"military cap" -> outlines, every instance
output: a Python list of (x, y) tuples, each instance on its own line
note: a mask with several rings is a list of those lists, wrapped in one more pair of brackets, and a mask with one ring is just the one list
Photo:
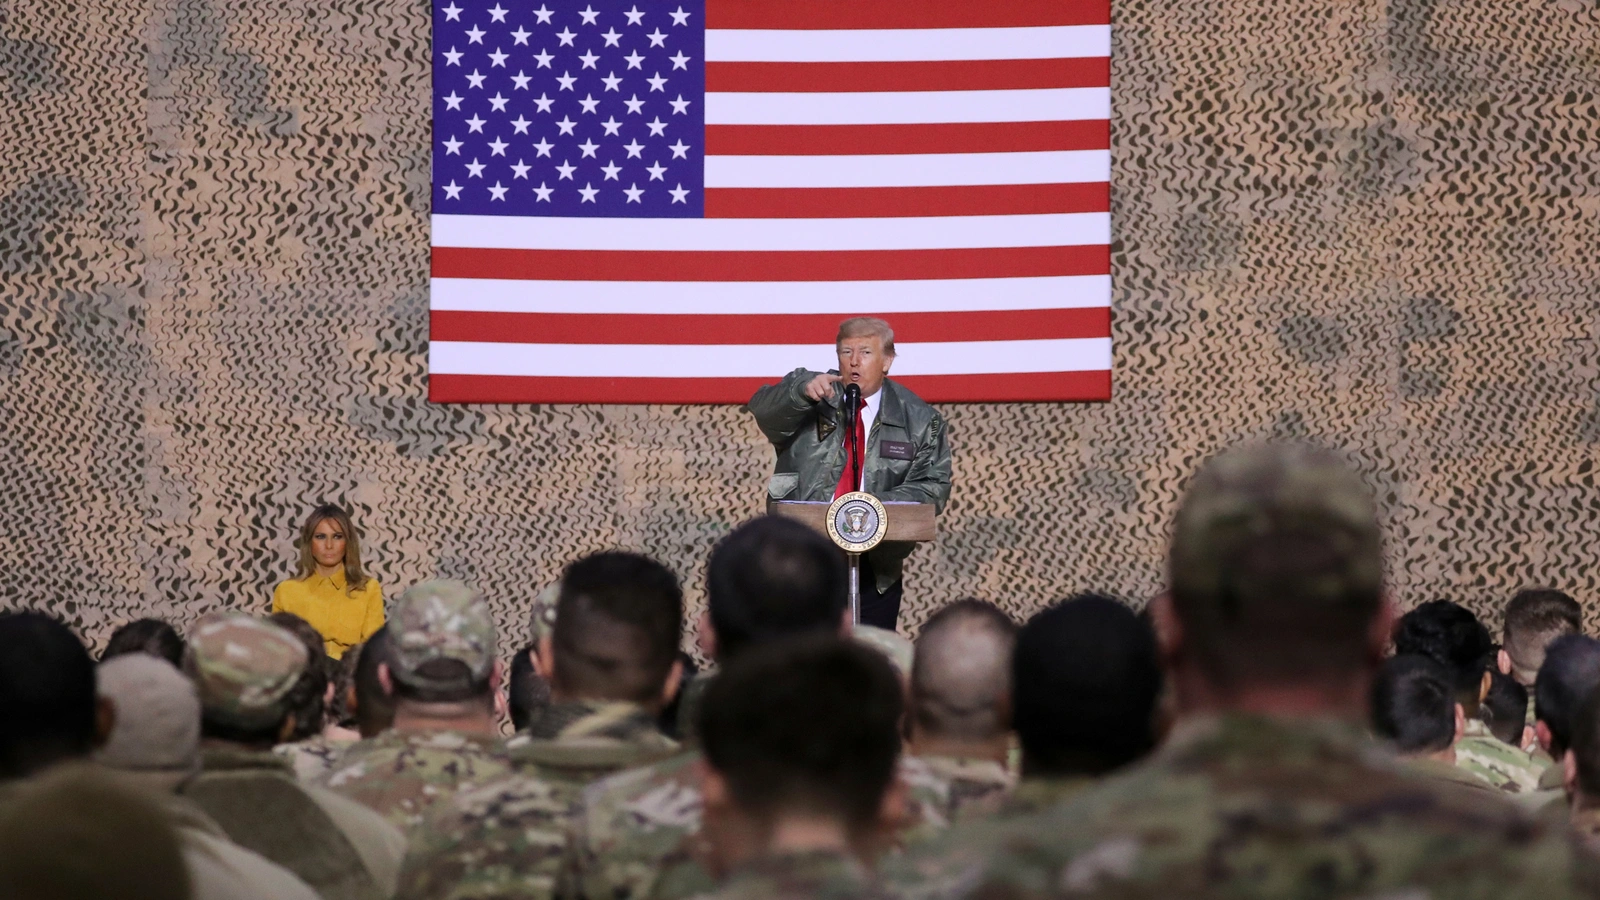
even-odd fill
[[(391, 639), (390, 671), (394, 678), (411, 687), (424, 690), (457, 691), (486, 680), (492, 669), (496, 653), (496, 626), (488, 604), (480, 593), (459, 582), (447, 580), (434, 580), (415, 585), (400, 596), (390, 621)], [(463, 663), (471, 676), (467, 679), (450, 674), (438, 675), (422, 671), (428, 664), (440, 660), (451, 660)]]
[(203, 617), (196, 626), (189, 642), (189, 665), (199, 692), (201, 705), (207, 715), (243, 728), (266, 728), (280, 722), (286, 710), (284, 702), (307, 667), (308, 655), (304, 644), (291, 633), (274, 624), (239, 613), (221, 613)]
[(1344, 589), (1377, 590), (1381, 582), (1381, 539), (1373, 496), (1361, 476), (1337, 453), (1310, 445), (1291, 443), (1263, 443), (1231, 449), (1212, 458), (1196, 475), (1177, 515), (1171, 553), (1171, 581), (1208, 593), (1222, 585), (1239, 555), (1266, 538), (1298, 533), (1315, 533), (1339, 560)]

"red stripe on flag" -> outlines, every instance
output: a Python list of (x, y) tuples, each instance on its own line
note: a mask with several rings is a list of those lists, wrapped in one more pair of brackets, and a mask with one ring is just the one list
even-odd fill
[[(778, 378), (578, 378), (431, 374), (429, 378), (429, 401), (445, 403), (503, 403), (726, 404), (745, 403), (761, 385), (774, 383)], [(930, 402), (1034, 402), (1110, 400), (1111, 372), (1100, 371), (972, 375), (912, 376), (894, 379)]]
[(785, 126), (708, 125), (705, 129), (706, 155), (850, 155), (1014, 152), (1109, 149), (1109, 120), (1083, 120), (1077, 121), (879, 125)]
[(899, 92), (1042, 89), (1092, 87), (1107, 87), (1110, 83), (1110, 61), (1108, 57), (1086, 58), (913, 62), (796, 63), (710, 62), (706, 63), (706, 90), (712, 92)]
[(801, 218), (958, 216), (1109, 212), (1109, 183), (1103, 182), (1072, 184), (1018, 185), (890, 188), (745, 189), (717, 188), (704, 191), (706, 218)]
[(943, 279), (1110, 274), (1110, 255), (1108, 245), (1060, 247), (882, 251), (776, 251), (721, 252), (520, 250), (436, 247), (432, 251), (432, 277), (594, 281), (805, 281)]
[(862, 29), (1022, 27), (1110, 24), (1110, 0), (925, 0), (913, 3), (902, 0), (808, 0), (804, 2), (776, 2), (772, 0), (707, 0), (706, 26), (715, 29)]
[[(826, 343), (837, 327), (840, 316), (833, 314), (752, 314), (748, 315), (680, 314), (557, 314), (435, 310), (429, 315), (431, 341), (550, 344), (704, 345)], [(1111, 336), (1109, 308), (1096, 308), (900, 313), (892, 314), (897, 340), (904, 343), (1102, 338)]]

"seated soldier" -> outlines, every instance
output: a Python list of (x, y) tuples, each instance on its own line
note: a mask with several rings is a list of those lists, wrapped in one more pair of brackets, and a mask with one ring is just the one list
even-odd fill
[(181, 667), (185, 650), (185, 643), (180, 633), (171, 625), (163, 620), (152, 618), (142, 618), (123, 624), (113, 632), (101, 657), (102, 662), (130, 653), (142, 653), (166, 660), (174, 667)]
[(1560, 636), (1582, 633), (1582, 609), (1574, 599), (1561, 591), (1545, 589), (1522, 590), (1512, 597), (1506, 607), (1503, 618), (1502, 647), (1498, 655), (1498, 667), (1503, 674), (1510, 675), (1526, 688), (1532, 689), (1550, 643)]
[(1014, 723), (1022, 750), (1022, 781), (1000, 814), (1012, 818), (1048, 808), (1077, 794), (1096, 780), (1147, 755), (1159, 740), (1158, 707), (1163, 685), (1153, 633), (1146, 621), (1115, 600), (1095, 594), (1079, 594), (1033, 615), (1018, 633), (1012, 677), (1016, 697)]
[(1493, 785), (1456, 766), (1456, 748), (1465, 727), (1465, 713), (1454, 697), (1453, 676), (1449, 669), (1431, 657), (1407, 652), (1385, 660), (1373, 682), (1372, 703), (1373, 732), (1390, 743), (1418, 774), (1478, 789), (1493, 789)]
[[(848, 626), (847, 567), (840, 551), (826, 538), (795, 521), (769, 516), (740, 525), (713, 550), (706, 574), (710, 629), (700, 637), (723, 665), (781, 639), (806, 634), (838, 634)], [(575, 853), (583, 893), (589, 897), (687, 897), (712, 887), (711, 877), (701, 862), (704, 847), (699, 837), (701, 802), (696, 767), (698, 753), (682, 753), (651, 765), (619, 773), (594, 784), (584, 793), (582, 810), (574, 827)], [(708, 686), (718, 676), (697, 678)], [(698, 717), (699, 703), (689, 703)]]
[(201, 705), (202, 764), (200, 774), (179, 787), (180, 793), (200, 807), (233, 841), (292, 871), (326, 899), (370, 900), (391, 897), (406, 843), (400, 831), (372, 810), (324, 789), (300, 784), (288, 762), (272, 752), (271, 747), (294, 729), (294, 710), (303, 708), (308, 693), (321, 693), (321, 683), (308, 672), (306, 648), (297, 638), (275, 625), (240, 614), (223, 613), (201, 618), (190, 637), (186, 667), (198, 689)]
[(1535, 683), (1535, 731), (1540, 747), (1555, 763), (1546, 772), (1534, 797), (1544, 801), (1539, 807), (1550, 811), (1566, 810), (1569, 799), (1565, 791), (1566, 756), (1569, 750), (1573, 724), (1577, 709), (1584, 699), (1600, 685), (1600, 641), (1581, 635), (1573, 634), (1557, 638), (1548, 646)]
[(813, 635), (781, 643), (766, 652), (739, 658), (709, 687), (701, 711), (703, 826), (711, 868), (724, 879), (717, 900), (866, 896), (868, 891), (867, 863), (882, 841), (879, 833), (894, 827), (903, 788), (893, 775), (900, 744), (898, 730), (903, 704), (899, 679), (885, 659), (852, 641)]
[(95, 747), (98, 731), (94, 662), (77, 636), (59, 620), (36, 611), (0, 612), (0, 804), (20, 782), (58, 764), (85, 760)]
[(1506, 894), (1546, 898), (1593, 897), (1592, 864), (1561, 827), (1536, 820), (1494, 791), (1466, 790), (1412, 773), (1375, 746), (1365, 732), (1373, 676), (1381, 663), (1393, 623), (1383, 584), (1383, 554), (1375, 504), (1363, 480), (1334, 454), (1301, 446), (1267, 444), (1227, 451), (1208, 461), (1191, 482), (1178, 510), (1169, 552), (1169, 596), (1155, 600), (1153, 615), (1165, 665), (1174, 685), (1175, 727), (1158, 755), (1035, 815), (998, 823), (986, 839), (952, 847), (943, 841), (911, 852), (905, 864), (922, 879), (911, 888), (927, 896), (1028, 898), (1043, 897), (1451, 897)]
[(343, 663), (328, 656), (325, 639), (306, 621), (294, 613), (278, 612), (267, 616), (266, 620), (293, 634), (306, 646), (308, 676), (323, 684), (322, 691), (306, 695), (300, 708), (294, 710), (295, 728), (291, 734), (273, 748), (274, 752), (289, 761), (299, 779), (312, 783), (326, 775), (344, 745), (335, 746), (323, 736), (329, 702), (335, 689), (329, 674)]
[(941, 609), (925, 623), (915, 645), (910, 674), (910, 739), (907, 758), (902, 760), (902, 776), (915, 794), (925, 784), (941, 803), (924, 815), (936, 813), (946, 822), (987, 814), (995, 810), (1015, 784), (1007, 765), (1011, 733), (1011, 655), (1017, 628), (1008, 616), (992, 604), (966, 598)]
[(372, 738), (392, 728), (395, 716), (395, 700), (378, 673), (390, 665), (390, 628), (386, 623), (360, 645), (362, 649), (356, 660), (352, 676), (352, 701), (356, 728), (361, 738)]
[(199, 900), (203, 896), (192, 889), (179, 836), (159, 804), (141, 792), (119, 783), (90, 767), (59, 766), (19, 790), (9, 803), (0, 806), (0, 897), (15, 900)]
[(1573, 716), (1569, 752), (1564, 756), (1562, 766), (1567, 794), (1570, 799), (1570, 820), (1573, 828), (1591, 848), (1600, 851), (1600, 689), (1590, 692)]
[(551, 699), (549, 684), (537, 671), (534, 662), (535, 647), (531, 645), (517, 652), (511, 660), (508, 694), (509, 713), (515, 730), (520, 732), (526, 729), (534, 716), (550, 705)]
[(320, 784), (377, 811), (404, 832), (418, 826), (435, 800), (509, 773), (510, 767), (496, 721), (495, 698), (502, 670), (496, 657), (496, 625), (484, 596), (457, 581), (430, 581), (409, 588), (397, 601), (385, 627), (389, 630), (388, 660), (378, 665), (378, 678), (395, 705), (392, 728), (347, 747)]
[(1492, 735), (1503, 743), (1519, 750), (1527, 745), (1538, 746), (1534, 727), (1526, 722), (1530, 701), (1529, 691), (1512, 677), (1496, 670), (1491, 673), (1492, 680), (1489, 690), (1480, 706), (1479, 717)]
[(547, 667), (552, 703), (533, 712), (523, 733), (509, 742), (516, 773), (467, 788), (441, 803), (414, 834), (401, 877), (399, 897), (414, 900), (467, 897), (532, 898), (552, 896), (563, 872), (565, 841), (583, 787), (600, 776), (673, 754), (678, 746), (659, 732), (655, 719), (679, 681), (678, 645), (682, 629), (682, 592), (676, 577), (658, 562), (637, 554), (605, 551), (574, 562), (562, 574), (553, 629), (542, 636), (535, 660)]
[(200, 771), (200, 705), (194, 684), (162, 659), (141, 654), (130, 654), (108, 659), (97, 668), (97, 688), (102, 704), (109, 705), (103, 720), (111, 722), (111, 732), (95, 754), (95, 761), (119, 781), (159, 797), (178, 834), (189, 872), (194, 900), (316, 900), (317, 895), (298, 877), (254, 852), (232, 843), (218, 825), (191, 803), (173, 793)]

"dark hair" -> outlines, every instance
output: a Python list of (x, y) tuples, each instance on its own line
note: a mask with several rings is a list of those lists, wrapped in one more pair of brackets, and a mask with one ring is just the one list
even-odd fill
[(552, 635), (552, 687), (574, 698), (660, 702), (662, 689), (678, 653), (683, 621), (682, 591), (676, 576), (659, 562), (637, 553), (610, 551), (589, 555), (568, 565), (561, 578)]
[(387, 623), (372, 634), (363, 645), (363, 649), (357, 662), (353, 682), (356, 699), (355, 719), (362, 737), (372, 737), (391, 728), (395, 717), (394, 700), (384, 688), (378, 674), (380, 665), (389, 664), (391, 641), (389, 627)]
[(1579, 705), (1600, 682), (1600, 641), (1581, 635), (1566, 635), (1555, 639), (1547, 648), (1544, 662), (1539, 671), (1535, 686), (1535, 707), (1537, 719), (1546, 723), (1551, 735), (1551, 755), (1559, 761), (1569, 745), (1573, 719)]
[(280, 611), (269, 615), (267, 620), (292, 634), (307, 648), (307, 663), (300, 680), (291, 692), (287, 711), (295, 716), (294, 730), (286, 739), (291, 742), (304, 740), (321, 732), (324, 724), (326, 691), (333, 662), (327, 653), (324, 637), (305, 620), (296, 614)]
[(1491, 681), (1490, 689), (1479, 707), (1478, 717), (1495, 737), (1506, 743), (1520, 747), (1522, 734), (1526, 726), (1526, 717), (1529, 699), (1528, 691), (1513, 678), (1490, 667)]
[(763, 516), (742, 524), (721, 541), (711, 554), (707, 575), (707, 596), (710, 619), (715, 630), (718, 661), (727, 662), (748, 647), (801, 633), (837, 633), (848, 604), (847, 565), (842, 552), (824, 537), (799, 522), (775, 516)]
[(662, 733), (674, 740), (683, 741), (683, 729), (687, 722), (683, 721), (684, 714), (682, 710), (687, 689), (699, 673), (700, 669), (693, 656), (679, 649), (678, 660), (682, 668), (682, 674), (676, 691), (657, 716), (657, 726)]
[(1396, 655), (1417, 654), (1432, 658), (1447, 669), (1453, 694), (1471, 715), (1476, 711), (1483, 673), (1492, 657), (1494, 646), (1489, 631), (1472, 612), (1452, 601), (1434, 600), (1422, 604), (1400, 617), (1392, 634)]
[(961, 740), (984, 741), (1006, 733), (1010, 728), (1011, 658), (1017, 632), (1017, 624), (996, 605), (968, 597), (943, 607), (925, 622), (915, 646), (910, 682), (912, 718), (916, 727), (926, 734)]
[(1590, 801), (1600, 799), (1600, 690), (1590, 692), (1579, 706), (1573, 718), (1570, 739), (1570, 749), (1575, 759), (1577, 788), (1583, 799)]
[(884, 795), (892, 780), (900, 747), (898, 724), (903, 711), (902, 688), (897, 674), (882, 653), (838, 636), (808, 635), (772, 644), (758, 654), (744, 654), (731, 663), (707, 686), (697, 727), (707, 763), (726, 780), (734, 802), (745, 814), (769, 822), (786, 813), (825, 816), (860, 831), (875, 822)]
[(354, 707), (351, 697), (356, 670), (364, 644), (358, 643), (349, 646), (338, 660), (330, 660), (330, 681), (333, 686), (331, 706), (325, 711), (325, 722), (345, 728), (352, 728), (356, 726)]
[(0, 612), (0, 781), (24, 777), (56, 763), (88, 755), (93, 750), (96, 734), (96, 688), (95, 663), (79, 638), (61, 621), (38, 611)]
[(1581, 633), (1582, 609), (1575, 599), (1560, 591), (1549, 589), (1527, 589), (1515, 594), (1507, 604), (1502, 629), (1502, 642), (1512, 662), (1514, 675), (1525, 684), (1532, 681), (1543, 661), (1545, 650), (1550, 642), (1561, 635)]
[(530, 645), (519, 650), (511, 659), (509, 678), (508, 699), (510, 714), (514, 727), (519, 731), (526, 729), (535, 714), (540, 710), (549, 706), (551, 701), (550, 685), (535, 671), (532, 660), (534, 647)]
[(1449, 668), (1431, 657), (1419, 654), (1399, 654), (1386, 660), (1374, 680), (1372, 688), (1372, 720), (1375, 733), (1393, 743), (1398, 751), (1405, 755), (1443, 750), (1451, 746), (1455, 739), (1455, 695)]
[(1024, 767), (1029, 775), (1101, 774), (1132, 762), (1149, 752), (1156, 744), (1155, 717), (1163, 682), (1152, 628), (1124, 605), (1104, 595), (1078, 594), (1033, 615), (1018, 632), (1013, 658), (1014, 726), (1023, 750)]
[(122, 625), (113, 632), (101, 657), (101, 662), (129, 653), (142, 653), (166, 660), (176, 668), (182, 668), (186, 643), (180, 633), (171, 625), (163, 620), (152, 618), (140, 618)]

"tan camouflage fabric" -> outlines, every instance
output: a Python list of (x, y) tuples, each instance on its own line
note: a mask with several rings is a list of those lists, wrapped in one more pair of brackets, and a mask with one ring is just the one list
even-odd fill
[(717, 890), (699, 896), (707, 900), (856, 900), (886, 896), (874, 887), (865, 868), (853, 857), (834, 851), (814, 851), (803, 853), (767, 855), (738, 866)]
[[(656, 900), (681, 900), (711, 891), (716, 881), (702, 861), (708, 857), (699, 835), (702, 800), (696, 768), (701, 754), (692, 751), (666, 759), (651, 766), (624, 772), (598, 782), (585, 792), (582, 812), (574, 831), (576, 859), (582, 874), (582, 894), (591, 900), (616, 900), (620, 898), (652, 898)], [(896, 835), (897, 845), (889, 850), (927, 841), (948, 826), (949, 787), (940, 783), (924, 766), (913, 763), (914, 776), (901, 769), (910, 797), (906, 816)]]
[(282, 702), (296, 684), (307, 663), (307, 649), (293, 634), (271, 623), (239, 613), (221, 613), (202, 618), (189, 637), (190, 665), (205, 713), (243, 728), (269, 727), (283, 718)]
[(953, 829), (946, 838), (894, 862), (886, 878), (906, 897), (1005, 897), (1362, 898), (1563, 898), (1600, 896), (1600, 867), (1563, 826), (1537, 822), (1494, 790), (1471, 790), (1411, 773), (1352, 725), (1328, 720), (1285, 721), (1251, 716), (1231, 716), (1186, 722), (1154, 758), (1040, 814), (995, 825), (979, 822)]
[(504, 740), (497, 736), (468, 734), (456, 731), (402, 731), (393, 729), (351, 745), (320, 785), (375, 810), (406, 833), (421, 823), (429, 808), (440, 799), (510, 773), (511, 769)]
[(496, 627), (493, 615), (483, 595), (460, 582), (444, 580), (422, 582), (406, 591), (398, 600), (389, 621), (392, 646), (390, 667), (396, 677), (408, 684), (424, 687), (451, 688), (455, 684), (435, 684), (417, 671), (427, 663), (443, 659), (465, 663), (475, 681), (486, 679), (492, 669), (496, 653)]
[(559, 889), (565, 897), (576, 893), (577, 872), (567, 837), (571, 824), (578, 812), (583, 788), (597, 778), (677, 752), (677, 744), (657, 731), (653, 715), (641, 707), (627, 703), (570, 703), (553, 705), (530, 724), (530, 731), (508, 742), (514, 773), (467, 787), (436, 806), (413, 834), (400, 879), (399, 897), (414, 900), (426, 898), (547, 898)]
[(1473, 719), (1467, 721), (1463, 738), (1455, 744), (1456, 766), (1509, 794), (1526, 794), (1536, 791), (1541, 777), (1552, 763), (1544, 753), (1533, 753), (1503, 742), (1494, 736), (1483, 722)]
[(1429, 758), (1414, 758), (1403, 760), (1402, 767), (1412, 774), (1474, 791), (1498, 791), (1497, 787), (1481, 778), (1460, 768), (1453, 763)]
[(272, 752), (288, 762), (299, 780), (305, 783), (317, 783), (323, 780), (333, 769), (344, 752), (357, 742), (349, 740), (332, 741), (325, 734), (319, 734), (302, 741), (275, 745)]
[(915, 817), (922, 821), (918, 833), (907, 836), (907, 844), (941, 832), (951, 823), (993, 814), (1016, 785), (1016, 780), (1003, 765), (993, 761), (943, 756), (904, 756), (900, 762), (901, 779), (908, 785), (910, 801), (916, 805)]
[(1097, 784), (1097, 779), (1087, 776), (1063, 776), (1059, 777), (1023, 777), (1003, 799), (991, 819), (1018, 818), (1042, 812), (1077, 796)]

